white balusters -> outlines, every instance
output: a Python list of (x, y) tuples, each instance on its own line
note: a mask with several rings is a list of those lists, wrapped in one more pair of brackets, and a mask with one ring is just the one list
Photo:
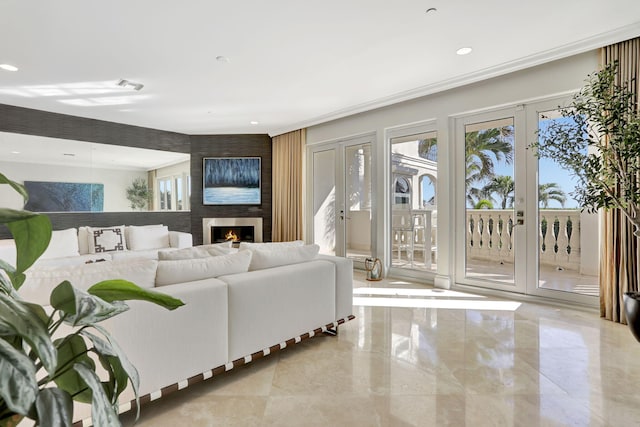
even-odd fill
[[(514, 257), (513, 250), (514, 237), (513, 232), (513, 210), (485, 209), (479, 210), (467, 209), (466, 227), (467, 235), (467, 254), (472, 259), (497, 260), (504, 262), (513, 262)], [(580, 266), (580, 212), (576, 210), (547, 210), (541, 209), (539, 227), (539, 247), (541, 263), (565, 269), (578, 270)]]

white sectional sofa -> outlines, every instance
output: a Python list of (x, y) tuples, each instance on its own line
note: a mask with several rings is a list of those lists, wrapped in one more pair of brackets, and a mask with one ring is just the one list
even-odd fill
[[(147, 302), (129, 301), (130, 310), (102, 323), (112, 334), (139, 372), (141, 403), (147, 402), (252, 361), (322, 332), (330, 332), (352, 317), (352, 262), (346, 258), (318, 255), (318, 245), (302, 245), (301, 241), (288, 243), (241, 244), (239, 252), (225, 245), (207, 245), (159, 253), (159, 259), (133, 258), (78, 265), (57, 266), (43, 265), (30, 269), (20, 293), (29, 300), (46, 305), (50, 290), (62, 280), (68, 279), (78, 288), (87, 288), (96, 282), (108, 278), (123, 278), (144, 287), (154, 287), (185, 302), (185, 306), (171, 312)], [(88, 405), (76, 404), (74, 419), (77, 425), (89, 425), (90, 409)], [(134, 408), (133, 395), (130, 389), (124, 392), (120, 401), (121, 412)]]
[[(49, 247), (36, 263), (40, 266), (46, 265), (54, 266), (80, 264), (98, 260), (111, 260), (143, 257), (157, 259), (159, 250), (172, 250), (192, 246), (192, 235), (188, 233), (168, 230), (167, 226), (159, 225), (133, 226), (87, 227), (72, 228), (53, 231)], [(12, 239), (0, 240), (0, 258), (15, 266), (16, 251), (15, 244)]]

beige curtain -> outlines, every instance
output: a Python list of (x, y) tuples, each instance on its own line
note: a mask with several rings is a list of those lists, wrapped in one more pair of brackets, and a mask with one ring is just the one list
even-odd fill
[(272, 238), (273, 242), (298, 240), (303, 238), (303, 208), (302, 204), (303, 190), (303, 158), (306, 133), (304, 129), (277, 136), (272, 139), (273, 151), (273, 157), (272, 180), (273, 184), (272, 199), (273, 208), (272, 221)]
[(151, 196), (148, 202), (148, 210), (154, 211), (159, 209), (156, 202), (157, 198), (156, 196), (157, 178), (157, 171), (156, 169), (148, 171), (148, 186), (151, 190)]
[[(638, 266), (640, 262), (638, 247), (638, 240), (633, 234), (633, 226), (629, 223), (621, 212), (617, 210), (611, 210), (602, 213), (600, 272), (600, 315), (606, 319), (626, 324), (623, 306), (623, 294), (628, 291), (638, 291), (639, 275)], [(602, 66), (618, 60), (619, 64), (617, 83), (627, 82), (636, 95), (640, 95), (640, 38), (630, 40), (601, 48), (601, 60)]]

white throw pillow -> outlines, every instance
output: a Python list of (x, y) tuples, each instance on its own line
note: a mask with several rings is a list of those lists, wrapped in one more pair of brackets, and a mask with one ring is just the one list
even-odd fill
[(26, 272), (26, 280), (18, 292), (25, 300), (43, 305), (49, 305), (50, 292), (65, 279), (69, 281), (74, 287), (84, 290), (101, 281), (112, 279), (122, 279), (130, 281), (143, 288), (154, 288), (156, 271), (158, 261), (146, 259), (136, 259), (122, 262), (112, 261), (96, 262), (89, 264), (59, 267), (33, 267)]
[(205, 258), (170, 260), (162, 260), (158, 262), (156, 278), (156, 286), (162, 286), (199, 280), (230, 274), (242, 273), (247, 271), (253, 254), (249, 251), (240, 251), (238, 253)]
[(247, 249), (251, 250), (262, 249), (269, 249), (267, 250), (276, 249), (290, 247), (299, 247), (304, 246), (304, 241), (300, 240), (294, 240), (296, 241), (278, 242), (267, 242), (263, 243), (259, 242), (240, 242), (239, 248), (240, 250)]
[(249, 269), (249, 271), (253, 271), (285, 265), (294, 264), (308, 261), (316, 258), (319, 251), (319, 247), (316, 243), (312, 245), (283, 247), (276, 249), (258, 249), (254, 250)]
[(88, 226), (82, 226), (78, 228), (78, 239), (79, 251), (80, 255), (89, 254), (89, 244), (88, 246), (90, 231)]
[(89, 253), (93, 254), (97, 253), (117, 251), (123, 251), (127, 248), (124, 230), (126, 226), (122, 225), (120, 226), (102, 227), (100, 228), (88, 227), (88, 245)]
[(156, 226), (131, 226), (127, 227), (128, 243), (128, 248), (131, 250), (140, 250), (170, 248), (169, 237), (169, 231), (167, 226)]
[(69, 228), (71, 229), (53, 231), (49, 245), (45, 251), (41, 256), (40, 259), (48, 259), (73, 256), (79, 256), (79, 251), (77, 229), (75, 228)]

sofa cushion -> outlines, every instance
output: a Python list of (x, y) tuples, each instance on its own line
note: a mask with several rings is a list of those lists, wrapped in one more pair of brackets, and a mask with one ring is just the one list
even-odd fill
[(47, 259), (38, 259), (34, 265), (38, 267), (59, 267), (86, 264), (96, 262), (108, 261), (112, 260), (111, 254), (115, 254), (117, 252), (112, 252), (110, 253), (86, 254), (72, 256)]
[(162, 260), (158, 262), (156, 278), (156, 286), (163, 286), (173, 284), (200, 280), (219, 276), (239, 273), (247, 271), (253, 254), (249, 251), (240, 251), (239, 253), (203, 258), (168, 260)]
[(204, 245), (176, 250), (162, 250), (158, 252), (158, 260), (177, 260), (201, 258), (224, 255), (237, 252), (234, 248), (229, 248), (215, 244), (213, 245)]
[(131, 250), (141, 250), (167, 248), (170, 248), (169, 237), (169, 231), (167, 226), (159, 225), (153, 225), (149, 226), (131, 226), (127, 227), (128, 248)]
[(40, 258), (43, 259), (49, 259), (53, 258), (77, 256), (79, 255), (79, 249), (77, 232), (77, 228), (70, 228), (65, 230), (59, 230), (53, 231), (49, 245)]
[(280, 266), (305, 262), (316, 258), (320, 247), (316, 244), (303, 246), (285, 246), (276, 248), (264, 249), (260, 249), (252, 250), (253, 254), (249, 268), (250, 271), (265, 269)]
[(130, 281), (143, 288), (153, 288), (155, 280), (156, 270), (158, 260), (137, 259), (126, 261), (108, 261), (86, 264), (66, 266), (46, 267), (34, 266), (26, 272), (26, 280), (19, 290), (19, 294), (28, 301), (48, 306), (51, 291), (64, 280), (69, 280), (74, 287), (84, 290), (101, 281), (112, 279), (122, 279)]
[(117, 251), (123, 251), (127, 248), (124, 230), (126, 226), (122, 225), (121, 226), (99, 227), (101, 228), (92, 227), (88, 227), (88, 252), (92, 254), (97, 253)]
[(247, 249), (251, 250), (262, 249), (278, 249), (288, 247), (299, 247), (304, 246), (304, 241), (300, 240), (294, 240), (296, 241), (276, 242), (240, 242), (239, 248), (240, 250)]

